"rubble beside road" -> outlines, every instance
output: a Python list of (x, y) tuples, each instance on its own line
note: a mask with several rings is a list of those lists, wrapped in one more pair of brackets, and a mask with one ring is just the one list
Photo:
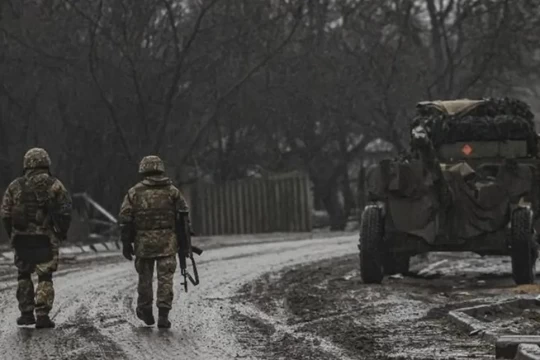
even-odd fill
[(532, 360), (536, 360), (540, 359), (540, 336), (514, 335), (499, 337), (496, 342), (496, 359)]
[[(287, 269), (266, 275), (243, 287), (239, 294), (241, 304), (233, 317), (242, 330), (237, 338), (251, 348), (255, 337), (260, 358), (265, 359), (468, 359), (494, 359), (494, 344), (478, 334), (471, 333), (451, 320), (448, 312), (509, 299), (528, 289), (516, 287), (511, 279), (508, 259), (501, 257), (481, 257), (473, 254), (454, 253), (450, 254), (431, 254), (426, 258), (415, 258), (410, 276), (397, 276), (385, 279), (382, 285), (366, 285), (359, 279), (358, 254)], [(536, 312), (531, 310), (526, 315), (535, 320)]]
[(498, 336), (505, 335), (537, 335), (540, 331), (540, 301), (534, 297), (522, 295), (505, 300), (466, 308), (450, 312), (450, 316), (455, 323), (462, 325), (467, 330), (471, 332), (480, 334), (490, 341), (494, 342)]

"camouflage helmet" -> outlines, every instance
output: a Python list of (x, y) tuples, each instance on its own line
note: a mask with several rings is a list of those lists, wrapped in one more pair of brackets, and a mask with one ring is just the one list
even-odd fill
[(154, 155), (150, 155), (143, 158), (140, 163), (139, 168), (139, 174), (158, 173), (163, 173), (165, 172), (165, 168), (164, 163), (159, 157)]
[(39, 148), (33, 148), (28, 150), (24, 156), (23, 163), (23, 169), (48, 168), (51, 166), (51, 161), (49, 155), (45, 149)]

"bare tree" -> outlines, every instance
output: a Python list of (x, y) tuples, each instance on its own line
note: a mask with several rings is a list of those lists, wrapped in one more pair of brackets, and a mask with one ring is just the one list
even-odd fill
[(177, 181), (227, 181), (248, 176), (300, 169), (310, 174), (318, 202), (331, 214), (332, 229), (343, 229), (355, 204), (350, 175), (364, 153), (365, 145), (376, 138), (386, 140), (399, 150), (406, 150), (409, 117), (417, 101), (427, 99), (503, 95), (536, 88), (538, 79), (540, 39), (540, 3), (523, 0), (382, 1), (190, 0), (179, 3), (169, 0), (114, 0), (85, 1), (64, 0), (35, 2), (3, 2), (0, 6), (0, 146), (0, 179), (4, 186), (21, 171), (20, 161), (26, 148), (37, 145), (48, 148), (54, 160), (54, 169), (74, 191), (88, 191), (114, 211), (123, 193), (136, 175), (136, 164), (144, 154), (157, 153), (165, 158)]

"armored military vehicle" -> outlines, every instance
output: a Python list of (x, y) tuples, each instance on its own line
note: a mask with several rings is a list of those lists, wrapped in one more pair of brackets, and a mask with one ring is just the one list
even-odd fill
[(515, 99), (498, 99), (418, 102), (416, 116), (411, 123), (410, 151), (401, 157), (382, 161), (368, 172), (366, 182), (368, 202), (362, 214), (359, 246), (361, 276), (365, 283), (380, 283), (386, 274), (408, 272), (410, 258), (415, 255), (435, 251), (470, 251), (482, 255), (510, 255), (513, 278), (517, 284), (534, 283), (537, 254), (536, 233), (534, 223), (540, 213), (538, 137), (536, 133), (532, 114), (527, 104)]

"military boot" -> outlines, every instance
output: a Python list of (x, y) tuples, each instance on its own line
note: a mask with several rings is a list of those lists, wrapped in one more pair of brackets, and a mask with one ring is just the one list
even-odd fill
[(160, 308), (159, 311), (158, 324), (158, 328), (169, 328), (171, 327), (171, 323), (168, 318), (169, 310), (170, 309), (164, 309)]
[(17, 318), (17, 325), (22, 326), (28, 325), (32, 325), (36, 323), (36, 320), (33, 312), (23, 312), (20, 317)]
[(52, 321), (48, 315), (38, 315), (36, 321), (36, 326), (34, 326), (38, 329), (47, 328), (53, 328), (55, 327), (55, 323)]
[(152, 311), (152, 309), (143, 309), (137, 308), (136, 311), (137, 317), (144, 322), (145, 322), (146, 325), (151, 326), (155, 324), (155, 320)]

